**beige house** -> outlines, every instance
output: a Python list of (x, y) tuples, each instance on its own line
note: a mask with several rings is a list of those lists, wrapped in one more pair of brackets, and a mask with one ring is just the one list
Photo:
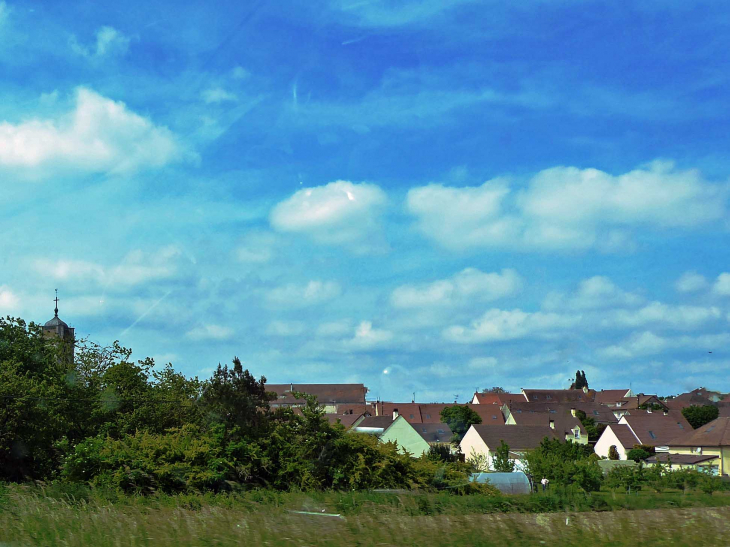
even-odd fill
[(627, 459), (627, 453), (637, 445), (653, 446), (657, 453), (670, 452), (670, 441), (691, 432), (692, 428), (680, 412), (657, 412), (636, 410), (621, 417), (617, 424), (608, 425), (594, 447), (595, 453), (608, 459), (611, 446), (615, 446), (621, 460)]
[(561, 439), (554, 429), (547, 426), (519, 425), (506, 426), (480, 424), (471, 426), (460, 443), (460, 448), (467, 460), (484, 459), (489, 470), (494, 470), (494, 456), (502, 441), (509, 447), (509, 457), (515, 462), (517, 471), (523, 469), (522, 459), (526, 451), (538, 447), (544, 438), (555, 439)]
[[(542, 408), (540, 403), (520, 403), (522, 404), (505, 405), (502, 409), (505, 419), (505, 425), (548, 426), (565, 440), (582, 444), (588, 444), (588, 434), (576, 415), (576, 410), (563, 405), (555, 405)], [(539, 410), (533, 410), (531, 406), (538, 406)]]
[(730, 417), (720, 417), (690, 433), (673, 440), (669, 444), (669, 458), (675, 455), (714, 456), (714, 460), (711, 460), (704, 464), (709, 472), (720, 475), (730, 475)]

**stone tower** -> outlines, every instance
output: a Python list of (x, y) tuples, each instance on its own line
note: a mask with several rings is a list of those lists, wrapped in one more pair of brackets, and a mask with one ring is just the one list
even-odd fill
[(44, 335), (48, 338), (57, 338), (64, 342), (64, 347), (63, 351), (67, 354), (66, 358), (73, 362), (74, 356), (75, 329), (70, 327), (62, 320), (58, 317), (58, 290), (56, 289), (55, 307), (54, 312), (54, 317), (50, 320), (42, 327)]

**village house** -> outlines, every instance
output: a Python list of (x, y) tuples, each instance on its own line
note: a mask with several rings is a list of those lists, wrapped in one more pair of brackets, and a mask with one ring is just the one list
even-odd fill
[(500, 447), (502, 440), (509, 448), (509, 457), (514, 461), (516, 470), (524, 470), (523, 458), (526, 451), (538, 447), (544, 438), (555, 439), (561, 439), (560, 435), (553, 429), (548, 426), (516, 425), (508, 426), (485, 425), (471, 425), (460, 444), (460, 450), (468, 460), (483, 457), (489, 469), (494, 470), (494, 458), (496, 450)]
[(460, 406), (467, 406), (476, 412), (481, 418), (483, 423), (488, 423), (496, 425), (504, 425), (504, 418), (499, 406), (495, 405), (464, 404), (458, 403), (404, 403), (378, 402), (373, 405), (376, 416), (385, 416), (394, 414), (403, 416), (407, 421), (413, 424), (426, 423), (442, 423), (441, 411), (447, 407)]
[(376, 435), (381, 443), (394, 442), (402, 452), (418, 457), (429, 452), (431, 447), (439, 445), (446, 446), (451, 450), (451, 442), (453, 434), (447, 424), (439, 423), (425, 423), (411, 424), (402, 415), (396, 414), (391, 416), (375, 416), (363, 417), (356, 422), (350, 430), (356, 432)]
[(363, 413), (367, 408), (365, 399), (368, 389), (362, 384), (268, 384), (264, 385), (268, 392), (276, 393), (276, 399), (270, 402), (271, 408), (296, 407), (304, 406), (306, 402), (304, 399), (295, 397), (293, 393), (301, 393), (316, 396), (319, 404), (328, 414)]
[(669, 443), (674, 439), (691, 432), (692, 428), (685, 418), (678, 412), (635, 411), (621, 417), (617, 424), (608, 425), (594, 447), (595, 453), (603, 457), (609, 457), (611, 446), (615, 446), (621, 460), (627, 459), (627, 453), (637, 445), (653, 446), (657, 452), (669, 452)]
[(730, 417), (720, 417), (686, 435), (677, 437), (669, 442), (669, 457), (674, 459), (678, 455), (707, 456), (715, 457), (703, 464), (708, 471), (714, 474), (725, 475), (730, 475)]
[[(516, 403), (512, 405), (505, 405), (502, 409), (506, 425), (547, 426), (554, 430), (564, 440), (588, 445), (588, 435), (584, 427), (576, 415), (576, 409), (562, 405), (545, 405), (538, 403)], [(531, 406), (540, 406), (540, 410), (534, 410)]]
[(594, 398), (595, 391), (587, 388), (580, 389), (555, 390), (533, 389), (521, 389), (525, 402), (534, 403), (555, 403), (592, 402)]

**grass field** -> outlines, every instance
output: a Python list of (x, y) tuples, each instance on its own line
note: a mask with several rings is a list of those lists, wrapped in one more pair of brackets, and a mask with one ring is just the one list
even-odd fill
[[(501, 507), (486, 502), (484, 496), (470, 496), (367, 494), (298, 494), (254, 493), (244, 496), (200, 496), (121, 498), (111, 502), (100, 499), (69, 498), (54, 491), (14, 487), (3, 491), (0, 513), (0, 546), (158, 546), (269, 545), (273, 546), (412, 545), (416, 546), (465, 545), (483, 546), (572, 545), (615, 546), (645, 544), (655, 546), (720, 546), (730, 544), (730, 495), (645, 494), (630, 496), (602, 493), (595, 497), (605, 500), (597, 505), (604, 511), (575, 512), (581, 506), (561, 496), (532, 496), (533, 501), (543, 497), (548, 505), (560, 498), (564, 508), (551, 512), (525, 513), (526, 499), (505, 497)], [(317, 515), (293, 513), (294, 510), (307, 511)], [(638, 509), (651, 506), (661, 509)], [(338, 512), (340, 517), (327, 516)]]

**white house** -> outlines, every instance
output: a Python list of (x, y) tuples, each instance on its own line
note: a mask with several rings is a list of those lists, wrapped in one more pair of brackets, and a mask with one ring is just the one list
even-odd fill
[(518, 470), (523, 469), (522, 458), (526, 451), (538, 447), (544, 438), (555, 439), (562, 438), (556, 431), (548, 426), (533, 426), (513, 425), (507, 426), (478, 424), (480, 425), (472, 425), (463, 438), (460, 444), (461, 451), (468, 460), (478, 457), (485, 457), (488, 470), (494, 470), (494, 456), (502, 441), (509, 447), (509, 456), (515, 463)]

